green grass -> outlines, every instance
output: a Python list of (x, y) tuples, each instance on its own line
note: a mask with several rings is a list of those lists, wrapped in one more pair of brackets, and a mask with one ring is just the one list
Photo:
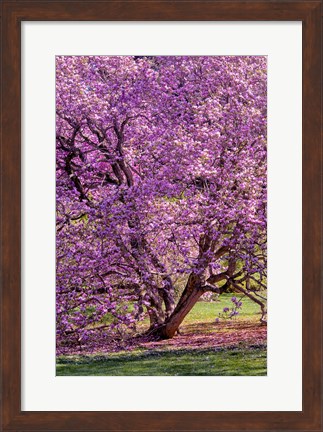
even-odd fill
[(255, 376), (266, 375), (266, 347), (249, 348), (194, 350), (159, 351), (139, 350), (127, 354), (123, 353), (114, 353), (109, 355), (99, 356), (82, 356), (62, 357), (58, 359), (56, 370), (58, 376), (170, 376), (199, 376), (203, 375), (230, 376)]
[[(234, 296), (239, 299), (241, 296), (234, 294), (222, 294), (217, 301), (213, 302), (206, 302), (202, 301), (198, 302), (184, 320), (183, 325), (191, 323), (192, 324), (198, 322), (213, 322), (220, 312), (221, 313), (224, 307), (232, 308), (233, 304), (230, 299)], [(237, 319), (241, 320), (247, 318), (249, 321), (251, 318), (255, 320), (259, 320), (260, 312), (259, 306), (248, 298), (244, 297), (242, 300), (243, 305), (239, 311), (239, 315)]]
[[(189, 329), (190, 325), (214, 323), (215, 319), (222, 313), (224, 307), (229, 307), (230, 309), (233, 305), (231, 298), (235, 295), (238, 299), (242, 298), (242, 307), (239, 311), (238, 317), (234, 318), (231, 322), (236, 320), (243, 321), (247, 320), (255, 322), (259, 321), (261, 315), (259, 306), (254, 302), (248, 298), (240, 295), (228, 293), (220, 295), (217, 301), (210, 302), (200, 301), (196, 303), (196, 304), (190, 312), (185, 318), (181, 326), (181, 329)], [(138, 329), (146, 330), (150, 324), (148, 318), (138, 325)]]
[[(209, 302), (201, 301), (197, 302), (193, 309), (191, 311), (186, 317), (183, 322), (181, 328), (183, 328), (187, 325), (199, 323), (210, 323), (215, 321), (215, 320), (223, 310), (224, 307), (232, 308), (233, 304), (230, 299), (234, 296), (239, 299), (243, 297), (238, 294), (226, 293), (219, 296), (218, 301)], [(248, 298), (246, 297), (242, 298), (243, 305), (239, 312), (238, 320), (245, 320), (245, 319), (257, 321), (260, 317), (260, 310), (259, 306)], [(138, 324), (137, 328), (139, 332), (143, 332), (149, 328), (149, 320), (148, 317)], [(107, 314), (102, 320), (100, 324), (107, 324), (113, 322), (114, 318), (109, 314)], [(132, 311), (132, 305), (129, 305), (129, 311)], [(89, 307), (89, 314), (91, 311)]]
[[(259, 307), (253, 302), (247, 298), (243, 298), (243, 305), (239, 316), (235, 320), (229, 321), (222, 320), (220, 325), (214, 325), (215, 318), (222, 312), (223, 308), (232, 306), (231, 298), (234, 294), (224, 294), (215, 302), (198, 302), (182, 323), (180, 332), (191, 341), (190, 335), (201, 335), (207, 338), (207, 347), (181, 345), (182, 338), (177, 337), (175, 345), (167, 343), (153, 347), (145, 346), (138, 347), (132, 351), (122, 351), (115, 353), (107, 353), (88, 355), (77, 355), (61, 356), (57, 358), (56, 372), (58, 376), (181, 376), (196, 376), (205, 375), (228, 376), (253, 376), (266, 375), (267, 371), (266, 367), (267, 353), (265, 346), (257, 344), (247, 346), (243, 343), (235, 343), (235, 346), (223, 348), (214, 346), (214, 331), (220, 337), (225, 334), (239, 335), (241, 331), (256, 325), (260, 318)], [(148, 322), (142, 322), (142, 329), (146, 328)]]

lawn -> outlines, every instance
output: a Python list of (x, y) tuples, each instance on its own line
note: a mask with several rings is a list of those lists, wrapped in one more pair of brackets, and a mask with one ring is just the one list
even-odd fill
[(260, 315), (256, 304), (248, 299), (244, 299), (240, 314), (237, 318), (230, 320), (220, 319), (219, 323), (214, 322), (224, 308), (232, 305), (230, 294), (223, 294), (218, 302), (198, 302), (183, 322), (181, 328), (181, 334), (170, 340), (154, 342), (139, 343), (127, 349), (116, 352), (105, 352), (90, 354), (64, 355), (57, 358), (56, 374), (60, 376), (76, 375), (81, 376), (117, 376), (128, 375), (147, 376), (212, 375), (223, 376), (266, 375), (267, 371), (266, 327), (259, 324)]
[(128, 376), (132, 375), (139, 376), (149, 376), (153, 375), (162, 376), (178, 376), (182, 375), (189, 376), (214, 375), (221, 376), (256, 375), (266, 375), (266, 351), (265, 347), (252, 348), (248, 347), (246, 348), (216, 349), (189, 350), (137, 350), (130, 353), (113, 353), (109, 355), (99, 356), (75, 356), (71, 358), (64, 357), (58, 360), (57, 369), (57, 375), (62, 376), (70, 375), (85, 376)]

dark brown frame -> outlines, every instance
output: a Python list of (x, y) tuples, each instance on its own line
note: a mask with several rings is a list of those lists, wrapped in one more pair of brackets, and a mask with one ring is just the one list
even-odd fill
[[(2, 130), (1, 157), (2, 211), (1, 240), (2, 296), (1, 300), (2, 322), (1, 330), (2, 396), (2, 430), (7, 431), (216, 431), (230, 430), (267, 431), (322, 431), (322, 392), (321, 285), (322, 227), (321, 211), (322, 207), (321, 183), (322, 173), (321, 132), (321, 28), (322, 20), (320, 0), (293, 0), (289, 1), (255, 0), (242, 1), (236, 0), (203, 0), (199, 1), (181, 0), (115, 0), (111, 1), (39, 0), (2, 0)], [(22, 412), (20, 406), (21, 353), (20, 342), (20, 253), (21, 229), (20, 202), (21, 197), (20, 100), (20, 25), (22, 20), (115, 21), (162, 21), (166, 20), (183, 21), (208, 20), (223, 21), (302, 21), (303, 25), (303, 410), (299, 412), (171, 412), (164, 413), (156, 412)]]

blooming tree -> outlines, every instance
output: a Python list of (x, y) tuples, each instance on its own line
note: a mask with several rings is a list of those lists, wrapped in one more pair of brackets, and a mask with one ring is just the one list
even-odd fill
[(60, 341), (76, 336), (80, 341), (102, 329), (111, 332), (124, 327), (134, 329), (137, 321), (148, 315), (150, 321), (149, 336), (157, 338), (171, 338), (189, 311), (204, 293), (238, 292), (258, 303), (265, 320), (266, 308), (262, 295), (266, 285), (266, 58), (261, 56), (203, 57), (63, 56), (57, 58), (56, 68), (57, 218), (57, 330)]

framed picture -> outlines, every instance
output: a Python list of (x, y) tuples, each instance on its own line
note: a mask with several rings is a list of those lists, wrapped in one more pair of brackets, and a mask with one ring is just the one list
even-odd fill
[(2, 150), (1, 154), (2, 268), (2, 430), (155, 430), (299, 430), (318, 431), (322, 429), (321, 371), (322, 357), (321, 246), (322, 170), (321, 137), (321, 1), (270, 2), (102, 1), (4, 1), (2, 5)]

